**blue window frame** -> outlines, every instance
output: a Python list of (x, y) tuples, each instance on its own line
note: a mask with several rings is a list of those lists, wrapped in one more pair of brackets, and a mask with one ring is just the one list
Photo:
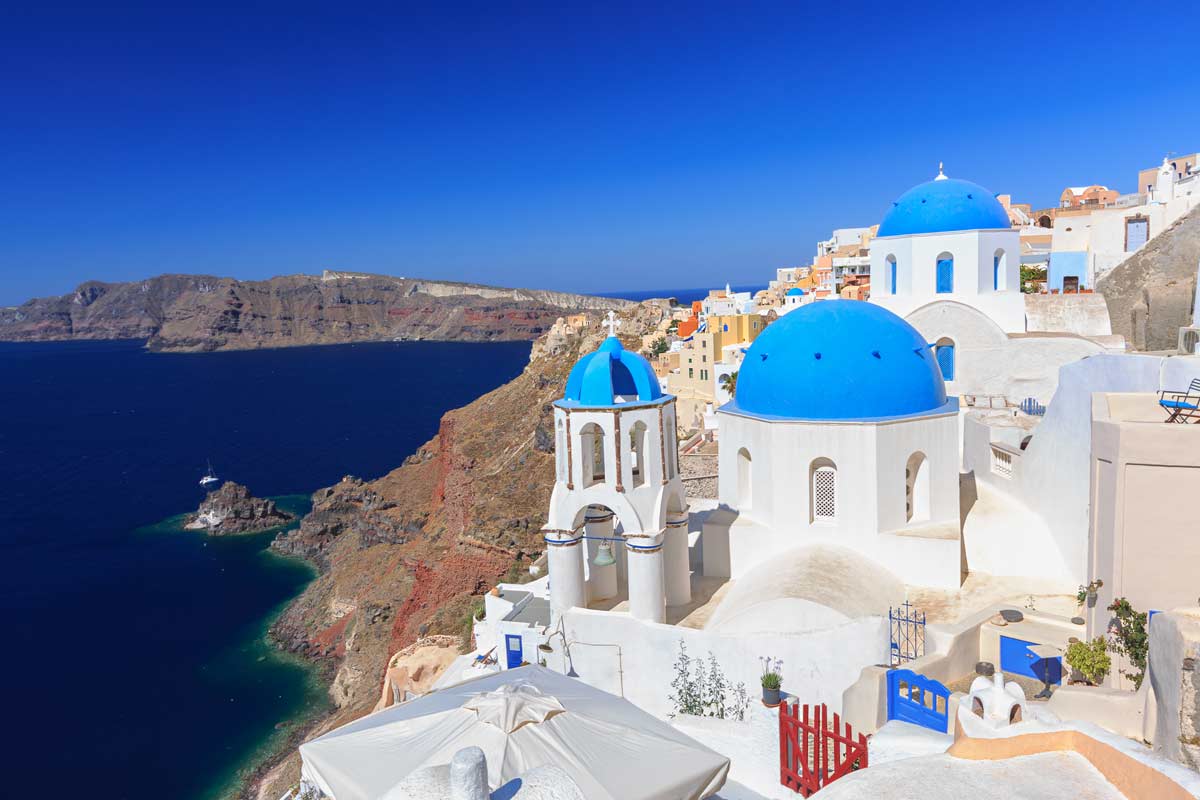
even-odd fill
[(889, 265), (889, 271), (890, 293), (894, 295), (897, 291), (897, 262), (893, 259), (889, 259), (888, 263)]
[(951, 258), (939, 258), (937, 261), (937, 276), (936, 289), (937, 293), (952, 293), (954, 290), (954, 264), (952, 256)]
[(1000, 257), (998, 256), (994, 256), (993, 272), (993, 291), (999, 291), (999, 285)]

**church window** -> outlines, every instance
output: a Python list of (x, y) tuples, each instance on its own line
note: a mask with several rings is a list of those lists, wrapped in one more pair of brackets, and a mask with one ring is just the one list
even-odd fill
[(837, 467), (828, 459), (819, 459), (814, 461), (810, 470), (810, 505), (812, 522), (829, 522), (837, 519)]
[(897, 292), (898, 274), (897, 261), (894, 255), (889, 255), (886, 260), (888, 272), (889, 290), (894, 296)]
[(936, 293), (953, 293), (954, 289), (954, 263), (953, 256), (948, 253), (943, 253), (937, 257), (936, 266)]
[(1002, 248), (995, 251), (993, 259), (993, 271), (992, 275), (993, 291), (1001, 291), (1001, 280), (1003, 276), (1005, 265), (1005, 252)]
[(955, 379), (955, 345), (952, 339), (946, 338), (941, 338), (935, 345), (935, 356), (938, 364), (941, 370), (943, 379), (947, 381), (951, 381)]
[(606, 478), (605, 449), (604, 443), (605, 437), (603, 429), (595, 423), (589, 423), (583, 427), (580, 433), (581, 443), (581, 452), (585, 488), (592, 485), (605, 482)]
[(918, 522), (927, 521), (930, 517), (930, 501), (929, 470), (927, 460), (923, 453), (917, 452), (910, 456), (905, 468), (906, 504), (906, 522)]
[(647, 425), (640, 421), (634, 424), (630, 432), (630, 446), (632, 469), (632, 481), (634, 488), (644, 485), (646, 481), (646, 468), (645, 461), (647, 434)]

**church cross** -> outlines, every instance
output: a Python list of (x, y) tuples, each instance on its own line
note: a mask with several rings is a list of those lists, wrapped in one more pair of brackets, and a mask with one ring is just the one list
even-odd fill
[(616, 319), (615, 312), (610, 310), (607, 315), (607, 321), (603, 323), (609, 330), (609, 337), (616, 337), (616, 329), (620, 326), (621, 322)]

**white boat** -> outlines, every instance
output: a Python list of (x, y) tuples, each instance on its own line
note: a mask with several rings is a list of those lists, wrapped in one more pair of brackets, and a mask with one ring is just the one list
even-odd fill
[(219, 479), (216, 475), (212, 467), (211, 462), (209, 462), (206, 474), (200, 479), (199, 483), (203, 488), (219, 482)]

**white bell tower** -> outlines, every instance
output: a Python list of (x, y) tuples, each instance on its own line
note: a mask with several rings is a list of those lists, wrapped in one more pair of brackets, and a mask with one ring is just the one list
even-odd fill
[(608, 336), (597, 351), (582, 358), (570, 372), (563, 398), (555, 403), (556, 480), (544, 534), (547, 547), (552, 609), (556, 616), (571, 608), (626, 597), (633, 617), (658, 622), (665, 621), (666, 606), (690, 603), (686, 495), (679, 475), (674, 397), (662, 393), (657, 377), (646, 358), (624, 349), (615, 334), (618, 323), (610, 311)]

